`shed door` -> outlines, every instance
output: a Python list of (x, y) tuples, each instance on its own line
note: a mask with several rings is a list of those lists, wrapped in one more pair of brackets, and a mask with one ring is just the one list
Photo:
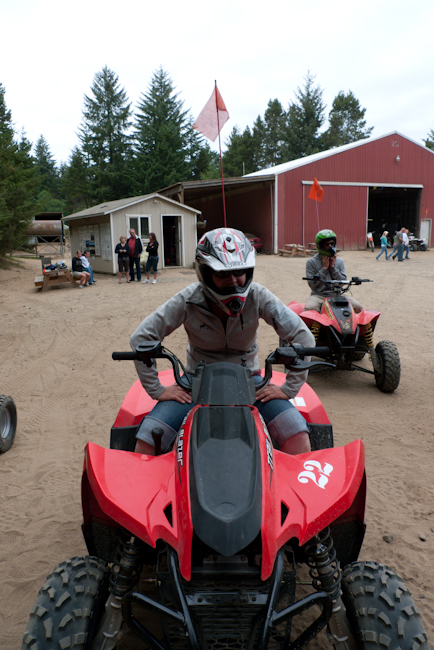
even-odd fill
[(182, 216), (178, 215), (162, 215), (163, 229), (163, 244), (164, 266), (183, 266), (182, 251)]

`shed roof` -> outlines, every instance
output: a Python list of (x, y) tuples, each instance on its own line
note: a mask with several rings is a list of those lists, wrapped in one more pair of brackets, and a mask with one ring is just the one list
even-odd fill
[(331, 149), (294, 160), (248, 174), (244, 178), (248, 177), (267, 176), (271, 174), (278, 175), (296, 168), (313, 163), (326, 158), (349, 150), (354, 148), (359, 147), (392, 135), (397, 135), (434, 154), (434, 152), (423, 145), (407, 137), (396, 131), (379, 136), (373, 136)]
[(103, 216), (111, 213), (123, 208), (128, 208), (144, 201), (156, 198), (179, 206), (197, 214), (201, 214), (201, 211), (180, 203), (158, 193), (151, 193), (153, 194), (144, 195), (136, 197), (132, 197), (106, 202), (64, 217), (63, 221), (76, 219)]

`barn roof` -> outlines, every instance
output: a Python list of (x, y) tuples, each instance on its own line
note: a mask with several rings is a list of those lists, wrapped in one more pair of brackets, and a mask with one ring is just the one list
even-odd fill
[[(170, 203), (177, 205), (181, 205), (180, 203), (157, 193), (150, 194), (144, 195), (133, 197), (106, 202), (64, 217), (62, 221), (90, 217), (103, 216), (109, 214), (123, 208), (127, 208), (143, 201), (155, 198), (162, 199)], [(191, 211), (200, 214), (200, 211), (186, 205), (182, 204), (183, 208)]]
[(284, 163), (272, 167), (248, 174), (244, 177), (254, 177), (273, 174), (278, 175), (296, 168), (313, 163), (326, 158), (367, 144), (393, 135), (397, 135), (434, 154), (434, 152), (423, 145), (407, 137), (396, 131), (379, 136), (373, 136), (331, 149), (317, 153)]

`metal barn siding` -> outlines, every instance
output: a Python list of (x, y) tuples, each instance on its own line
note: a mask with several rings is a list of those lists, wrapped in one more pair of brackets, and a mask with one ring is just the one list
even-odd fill
[(304, 243), (314, 242), (315, 235), (320, 229), (331, 228), (337, 235), (337, 244), (339, 249), (352, 250), (363, 249), (366, 245), (367, 188), (363, 187), (337, 186), (325, 186), (323, 200), (318, 202), (308, 198), (311, 187), (310, 185), (304, 185)]
[[(432, 218), (434, 211), (434, 153), (399, 134), (395, 133), (375, 140), (364, 142), (345, 151), (330, 152), (314, 162), (300, 165), (278, 175), (278, 245), (280, 249), (285, 243), (309, 243), (317, 230), (318, 220), (320, 228), (329, 227), (336, 230), (342, 249), (365, 248), (366, 240), (369, 187), (380, 187), (384, 185), (403, 188), (413, 186), (422, 187), (417, 217), (418, 222), (423, 218)], [(307, 198), (314, 176), (323, 184), (324, 194), (322, 201), (316, 206), (316, 201)], [(318, 218), (316, 212), (318, 206)]]

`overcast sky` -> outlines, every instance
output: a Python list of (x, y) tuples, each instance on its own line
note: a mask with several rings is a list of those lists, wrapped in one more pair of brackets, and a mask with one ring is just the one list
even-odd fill
[(341, 91), (352, 91), (366, 111), (367, 126), (374, 126), (373, 135), (379, 136), (396, 130), (420, 144), (434, 126), (434, 48), (430, 36), (434, 18), (434, 0), (366, 0), (362, 3), (352, 3), (347, 0), (275, 0), (270, 1), (220, 0), (214, 3), (201, 1), (77, 0), (68, 3), (57, 0), (1, 0), (0, 80), (6, 91), (6, 103), (18, 132), (23, 128), (32, 144), (43, 134), (57, 163), (68, 160), (72, 148), (78, 144), (77, 129), (81, 122), (84, 95), (89, 94), (94, 75), (106, 65), (116, 73), (134, 108), (142, 93), (146, 92), (154, 71), (161, 66), (169, 74), (186, 108), (195, 118), (211, 95), (215, 78), (231, 117), (222, 130), (223, 144), (235, 124), (242, 130), (265, 112), (269, 99), (278, 98), (286, 110), (309, 70), (316, 77), (315, 82), (322, 87), (328, 115), (334, 97)]

